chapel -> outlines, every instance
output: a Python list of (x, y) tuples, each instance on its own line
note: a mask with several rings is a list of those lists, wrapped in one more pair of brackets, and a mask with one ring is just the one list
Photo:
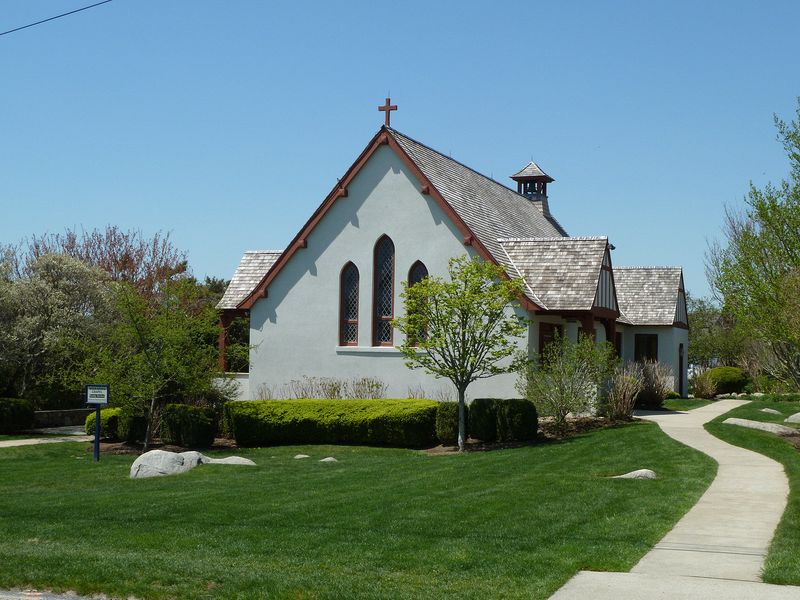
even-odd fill
[[(422, 393), (428, 397), (447, 397), (450, 383), (406, 366), (397, 346), (403, 343), (390, 321), (401, 313), (401, 282), (412, 284), (427, 276), (446, 276), (450, 258), (465, 254), (498, 264), (512, 277), (523, 278), (525, 294), (513, 308), (529, 322), (526, 335), (518, 341), (521, 349), (536, 354), (558, 334), (576, 339), (580, 332), (611, 342), (624, 361), (654, 359), (672, 366), (674, 391), (687, 395), (688, 322), (682, 269), (678, 267), (618, 267), (611, 261), (614, 247), (606, 236), (571, 237), (552, 213), (548, 187), (555, 180), (532, 161), (510, 177), (512, 185), (500, 183), (392, 128), (389, 115), (397, 108), (386, 98), (384, 124), (284, 250), (246, 251), (218, 307), (221, 312), (220, 356), (224, 367), (225, 331), (235, 317), (248, 316), (250, 324), (250, 373), (236, 374), (241, 399), (258, 399), (305, 377), (375, 378), (387, 385), (387, 397), (400, 398)], [(516, 374), (504, 374), (472, 383), (468, 397), (516, 397)]]

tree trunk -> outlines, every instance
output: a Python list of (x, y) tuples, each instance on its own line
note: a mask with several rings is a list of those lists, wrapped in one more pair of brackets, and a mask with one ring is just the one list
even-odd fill
[(459, 388), (458, 391), (459, 415), (459, 422), (458, 441), (459, 453), (464, 451), (466, 435), (465, 408), (465, 390)]
[(151, 442), (153, 423), (153, 419), (156, 400), (156, 396), (154, 393), (151, 397), (151, 402), (149, 411), (147, 417), (147, 423), (144, 444), (143, 448), (143, 452), (147, 452), (149, 446)]

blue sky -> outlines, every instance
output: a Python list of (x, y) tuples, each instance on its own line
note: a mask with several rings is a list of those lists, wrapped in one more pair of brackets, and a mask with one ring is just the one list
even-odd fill
[[(681, 264), (690, 293), (708, 293), (703, 264), (707, 240), (719, 237), (725, 203), (740, 205), (751, 181), (759, 186), (786, 176), (788, 163), (775, 137), (772, 113), (792, 119), (800, 89), (800, 64), (796, 51), (799, 2), (477, 2), (339, 3), (184, 0), (116, 0), (108, 4), (0, 38), (0, 243), (13, 243), (30, 234), (115, 225), (145, 232), (170, 231), (175, 245), (187, 251), (195, 275), (230, 277), (245, 249), (279, 249), (287, 244), (384, 121), (377, 109), (389, 91), (398, 108), (391, 122), (397, 129), (503, 182), (532, 158), (557, 181), (549, 186), (551, 209), (571, 235), (608, 235), (616, 246), (615, 265)], [(2, 0), (0, 31), (90, 4), (92, 0)]]

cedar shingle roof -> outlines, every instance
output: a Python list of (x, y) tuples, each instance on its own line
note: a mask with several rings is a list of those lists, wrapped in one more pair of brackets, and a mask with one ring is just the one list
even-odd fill
[(515, 191), (416, 141), (391, 128), (391, 133), (401, 147), (405, 151), (458, 215), (499, 263), (505, 258), (497, 239), (502, 238), (563, 237), (567, 233), (554, 218), (544, 216), (539, 208), (529, 200)]
[(220, 309), (236, 309), (239, 303), (243, 301), (258, 284), (283, 252), (277, 251), (246, 251), (239, 264), (222, 298), (216, 307)]
[(602, 263), (608, 243), (607, 237), (559, 237), (516, 239), (499, 239), (506, 258), (501, 262), (511, 276), (519, 276), (523, 278), (533, 301), (548, 310), (591, 310), (594, 304)]
[(534, 177), (542, 177), (547, 178), (550, 182), (554, 181), (551, 177), (544, 172), (537, 164), (531, 161), (525, 167), (515, 174), (510, 177), (513, 179), (519, 178)]
[(679, 290), (682, 279), (682, 269), (678, 267), (614, 267), (615, 284), (620, 310), (626, 319), (620, 318), (621, 322), (636, 325), (674, 325)]

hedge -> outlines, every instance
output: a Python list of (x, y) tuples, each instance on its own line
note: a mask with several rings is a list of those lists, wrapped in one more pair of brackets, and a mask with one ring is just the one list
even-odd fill
[[(100, 437), (105, 439), (114, 440), (119, 440), (119, 418), (122, 412), (122, 408), (108, 408), (100, 410)], [(87, 435), (95, 435), (95, 429), (96, 411), (87, 416), (85, 423), (85, 431)]]
[(438, 402), (429, 400), (303, 400), (278, 400), (232, 401), (225, 404), (225, 418), (229, 430), (239, 446), (255, 446), (300, 443), (322, 444), (327, 443), (386, 445), (406, 447), (427, 447), (436, 443), (436, 415)]
[[(438, 403), (436, 414), (436, 434), (440, 443), (446, 445), (452, 445), (457, 443), (458, 439), (459, 420), (458, 413), (458, 402), (444, 401)], [(468, 406), (464, 406), (467, 411), (465, 415), (468, 420)]]
[(532, 440), (536, 438), (538, 427), (538, 414), (534, 404), (526, 399), (512, 399), (478, 398), (470, 403), (468, 431), (470, 435), (486, 443), (522, 441)]
[(161, 431), (161, 440), (166, 444), (170, 444), (192, 448), (207, 448), (213, 445), (216, 432), (216, 421), (214, 409), (184, 404), (167, 404), (162, 412)]
[(118, 427), (118, 434), (119, 438), (129, 443), (143, 442), (146, 435), (147, 423), (147, 418), (142, 415), (136, 415), (123, 411), (119, 414)]
[(726, 366), (724, 367), (716, 367), (709, 370), (709, 376), (716, 386), (717, 394), (742, 393), (748, 381), (746, 374), (739, 368)]
[(0, 398), (0, 434), (8, 434), (15, 433), (32, 428), (34, 421), (34, 410), (30, 401), (22, 399), (8, 398)]

